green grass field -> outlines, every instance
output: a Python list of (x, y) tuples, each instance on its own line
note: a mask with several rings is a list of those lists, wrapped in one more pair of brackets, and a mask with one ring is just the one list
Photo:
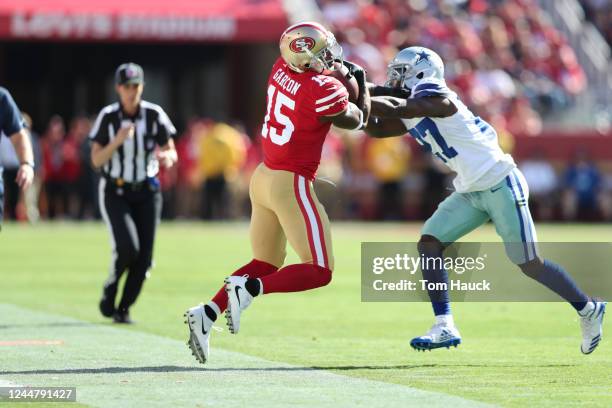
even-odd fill
[[(428, 303), (362, 303), (360, 299), (360, 241), (413, 241), (418, 239), (418, 224), (334, 224), (333, 232), (336, 269), (331, 286), (305, 293), (269, 295), (257, 300), (244, 316), (239, 336), (234, 336), (225, 331), (213, 333), (210, 367), (197, 364), (184, 343), (188, 335), (182, 316), (185, 309), (207, 299), (218, 289), (224, 277), (251, 258), (246, 224), (163, 224), (158, 233), (154, 269), (132, 314), (137, 325), (117, 328), (99, 315), (97, 303), (108, 268), (110, 246), (106, 229), (101, 223), (79, 224), (4, 225), (0, 238), (0, 385), (77, 386), (78, 403), (66, 406), (150, 407), (277, 406), (473, 406), (481, 403), (502, 406), (612, 406), (612, 344), (607, 337), (593, 354), (585, 357), (579, 352), (579, 322), (573, 309), (564, 303), (455, 303), (453, 312), (465, 342), (457, 349), (418, 353), (409, 348), (409, 339), (427, 330), (433, 321)], [(610, 241), (610, 225), (539, 225), (540, 241)], [(492, 228), (486, 226), (466, 239), (488, 241), (497, 239)], [(49, 340), (51, 345), (21, 345), (23, 340)], [(290, 250), (289, 262), (296, 261)], [(222, 318), (217, 325), (226, 328)]]

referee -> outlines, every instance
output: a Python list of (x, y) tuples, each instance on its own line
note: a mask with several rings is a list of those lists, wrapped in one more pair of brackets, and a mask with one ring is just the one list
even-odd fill
[[(0, 87), (0, 138), (4, 135), (10, 139), (20, 163), (16, 176), (15, 182), (24, 191), (29, 188), (32, 183), (34, 174), (34, 163), (32, 145), (21, 114), (15, 102), (7, 89)], [(0, 163), (0, 225), (3, 216), (4, 190), (2, 172), (2, 163)]]
[[(113, 256), (109, 276), (103, 287), (103, 293), (99, 306), (101, 312), (104, 316), (113, 318), (115, 323), (132, 323), (128, 310), (137, 299), (148, 271), (151, 266), (155, 231), (160, 218), (162, 203), (159, 180), (157, 176), (160, 163), (167, 168), (173, 166), (178, 159), (173, 140), (176, 130), (167, 115), (160, 106), (141, 99), (144, 86), (144, 73), (139, 65), (132, 63), (119, 65), (115, 74), (116, 90), (120, 101), (102, 109), (98, 116), (89, 136), (92, 141), (91, 160), (94, 167), (100, 169), (102, 174), (99, 186), (99, 209), (111, 233)], [(115, 308), (115, 301), (119, 280), (126, 269), (128, 271), (120, 301)]]

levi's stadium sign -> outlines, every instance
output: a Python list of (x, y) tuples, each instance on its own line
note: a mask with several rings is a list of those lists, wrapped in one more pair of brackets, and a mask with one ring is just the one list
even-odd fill
[(0, 39), (68, 41), (84, 41), (127, 42), (132, 41), (175, 42), (276, 42), (288, 23), (287, 15), (282, 0), (85, 0), (0, 0)]
[(16, 38), (45, 39), (80, 39), (103, 40), (111, 39), (124, 40), (183, 40), (187, 41), (208, 40), (233, 40), (237, 33), (237, 21), (231, 17), (214, 17), (206, 18), (183, 16), (116, 15), (71, 14), (58, 12), (46, 13), (40, 12), (27, 15), (23, 13), (14, 13), (10, 19), (10, 37)]

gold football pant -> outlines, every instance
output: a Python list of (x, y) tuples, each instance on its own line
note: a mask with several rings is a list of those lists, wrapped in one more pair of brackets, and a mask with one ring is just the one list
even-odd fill
[(333, 271), (333, 258), (329, 220), (324, 208), (316, 197), (311, 181), (302, 176), (289, 171), (273, 170), (261, 163), (256, 169), (251, 179), (249, 192), (252, 206), (250, 237), (254, 258), (279, 267), (283, 264), (286, 254), (286, 246), (287, 240), (299, 257), (302, 263), (311, 263)]

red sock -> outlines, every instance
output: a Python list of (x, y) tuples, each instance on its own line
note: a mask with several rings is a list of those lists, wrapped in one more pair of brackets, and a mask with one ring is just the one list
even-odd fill
[(297, 292), (309, 290), (327, 285), (331, 281), (332, 275), (332, 271), (327, 268), (311, 264), (294, 264), (282, 268), (273, 273), (260, 278), (263, 288), (262, 293), (266, 294), (270, 293), (287, 292)]
[[(239, 276), (247, 275), (251, 278), (260, 278), (275, 272), (279, 269), (275, 265), (254, 259), (251, 262), (243, 266), (232, 274)], [(211, 300), (219, 307), (221, 314), (227, 307), (228, 298), (225, 290), (225, 286), (223, 286)]]

